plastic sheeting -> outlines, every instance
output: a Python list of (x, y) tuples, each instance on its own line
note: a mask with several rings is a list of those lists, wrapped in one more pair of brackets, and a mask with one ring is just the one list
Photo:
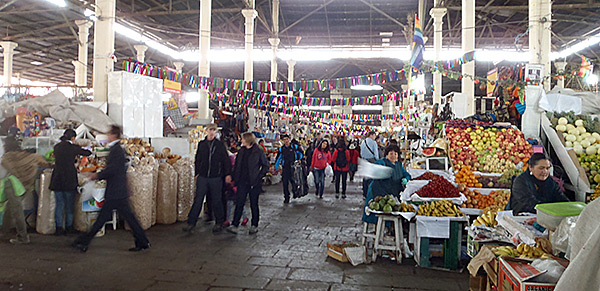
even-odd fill
[(41, 234), (52, 234), (56, 232), (55, 217), (56, 202), (54, 193), (49, 189), (51, 176), (52, 176), (52, 169), (45, 169), (41, 175), (40, 180), (40, 188), (38, 204), (37, 220), (36, 227), (36, 231)]
[(131, 207), (142, 228), (145, 230), (150, 228), (152, 224), (152, 214), (154, 199), (153, 179), (152, 172), (152, 167), (149, 163), (137, 162), (130, 166), (127, 172), (127, 177), (130, 200)]
[(178, 207), (177, 201), (178, 195), (178, 174), (174, 167), (166, 163), (162, 163), (159, 165), (158, 176), (158, 190), (156, 202), (156, 222), (160, 224), (172, 224), (176, 222), (178, 217), (177, 207)]
[(178, 175), (177, 208), (177, 221), (186, 221), (190, 210), (193, 203), (195, 191), (194, 170), (194, 163), (192, 159), (188, 158), (183, 158), (174, 164), (174, 167)]
[[(555, 94), (565, 96), (580, 98), (581, 114), (600, 114), (600, 93), (587, 91), (579, 92), (571, 89), (565, 88), (555, 88), (546, 94), (548, 95)], [(560, 100), (561, 103), (556, 105), (565, 106), (571, 106), (571, 104), (565, 104)], [(561, 108), (557, 110), (570, 110), (568, 109)], [(562, 112), (560, 111), (554, 111), (557, 112)]]
[(54, 90), (47, 95), (23, 101), (10, 104), (2, 104), (0, 112), (0, 119), (11, 117), (16, 115), (16, 108), (23, 107), (38, 112), (44, 117), (48, 116), (60, 121), (64, 122), (68, 121), (81, 123), (94, 130), (102, 132), (106, 132), (114, 121), (100, 110), (91, 106), (71, 104), (68, 98), (58, 90)]

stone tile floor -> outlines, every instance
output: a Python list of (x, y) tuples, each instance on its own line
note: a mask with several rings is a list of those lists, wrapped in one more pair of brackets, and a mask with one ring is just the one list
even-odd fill
[(134, 244), (130, 234), (122, 229), (108, 230), (105, 236), (94, 240), (87, 253), (79, 253), (68, 246), (75, 236), (63, 237), (32, 235), (32, 244), (24, 246), (11, 246), (5, 238), (0, 244), (0, 290), (248, 290), (468, 290), (469, 274), (418, 268), (412, 259), (405, 259), (401, 265), (387, 259), (378, 259), (376, 263), (354, 267), (347, 263), (341, 263), (326, 256), (326, 243), (330, 241), (360, 241), (362, 198), (359, 183), (348, 183), (349, 198), (345, 200), (336, 200), (332, 193), (333, 186), (329, 187), (323, 200), (317, 199), (314, 194), (295, 200), (284, 206), (280, 185), (265, 187), (266, 193), (260, 197), (261, 220), (258, 235), (248, 235), (246, 231), (236, 236), (228, 233), (212, 234), (210, 225), (201, 225), (195, 234), (189, 236), (181, 231), (182, 223), (171, 225), (156, 225), (146, 232), (153, 246), (149, 251), (131, 253), (126, 250)]

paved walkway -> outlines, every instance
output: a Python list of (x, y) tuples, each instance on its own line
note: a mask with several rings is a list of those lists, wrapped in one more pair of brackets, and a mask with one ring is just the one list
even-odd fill
[(211, 234), (211, 226), (202, 225), (196, 234), (188, 235), (181, 232), (182, 224), (153, 226), (147, 233), (152, 245), (151, 250), (132, 254), (126, 250), (133, 245), (133, 239), (128, 232), (121, 229), (116, 231), (108, 230), (104, 237), (95, 239), (87, 253), (79, 253), (68, 246), (75, 237), (58, 237), (33, 234), (31, 238), (33, 243), (26, 246), (12, 246), (5, 239), (0, 244), (0, 290), (249, 290), (468, 290), (468, 275), (456, 273), (416, 268), (413, 259), (406, 259), (401, 266), (387, 259), (379, 259), (377, 263), (353, 267), (349, 264), (340, 263), (326, 256), (326, 243), (330, 241), (359, 241), (362, 200), (358, 183), (349, 185), (349, 197), (345, 200), (336, 200), (332, 194), (326, 194), (323, 200), (317, 199), (314, 194), (295, 200), (284, 206), (280, 185), (268, 187), (260, 199), (261, 219), (258, 235), (248, 235), (245, 231), (236, 236), (225, 232), (215, 235)]

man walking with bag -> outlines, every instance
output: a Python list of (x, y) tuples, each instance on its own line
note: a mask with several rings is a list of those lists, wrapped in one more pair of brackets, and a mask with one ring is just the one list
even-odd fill
[(282, 174), (282, 180), (284, 196), (284, 202), (285, 204), (289, 203), (290, 198), (289, 185), (291, 181), (293, 187), (295, 187), (295, 182), (292, 178), (293, 174), (293, 166), (296, 161), (300, 161), (303, 157), (302, 151), (298, 145), (291, 143), (290, 135), (284, 134), (280, 137), (284, 145), (280, 148), (279, 152), (275, 166), (275, 170), (278, 170), (280, 163), (283, 169)]
[[(361, 158), (370, 162), (370, 163), (374, 163), (375, 161), (379, 160), (379, 152), (378, 145), (375, 139), (377, 137), (377, 133), (374, 131), (369, 131), (366, 139), (362, 142), (360, 146), (360, 150)], [(369, 187), (373, 179), (369, 179), (363, 178), (363, 197), (366, 198)]]
[(231, 162), (225, 146), (223, 142), (216, 138), (217, 128), (217, 124), (209, 124), (206, 128), (206, 138), (198, 144), (195, 161), (196, 185), (196, 193), (192, 207), (188, 215), (187, 225), (182, 230), (186, 232), (192, 232), (197, 224), (198, 218), (203, 206), (205, 196), (210, 195), (211, 209), (215, 219), (215, 224), (213, 228), (213, 234), (222, 231), (225, 220), (225, 212), (223, 207), (222, 198), (223, 179), (225, 178), (225, 183), (231, 183)]

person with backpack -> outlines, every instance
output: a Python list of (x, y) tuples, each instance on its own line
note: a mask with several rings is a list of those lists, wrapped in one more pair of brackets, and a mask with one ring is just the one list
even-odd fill
[(328, 140), (324, 139), (314, 151), (313, 153), (311, 165), (311, 170), (313, 173), (315, 182), (316, 194), (321, 199), (324, 191), (325, 169), (331, 161), (331, 156), (329, 148), (329, 144)]
[(335, 186), (336, 193), (335, 197), (339, 199), (339, 195), (340, 181), (342, 185), (342, 199), (346, 199), (346, 193), (347, 179), (349, 170), (350, 158), (350, 151), (346, 149), (345, 141), (342, 138), (338, 143), (335, 151), (332, 158), (334, 162), (334, 166)]
[(356, 172), (358, 168), (358, 161), (360, 154), (358, 149), (356, 148), (358, 147), (356, 142), (352, 142), (349, 147), (348, 150), (350, 153), (349, 167), (349, 171), (350, 181), (354, 183), (354, 177)]
[(301, 161), (304, 155), (300, 147), (296, 144), (292, 144), (290, 136), (284, 133), (281, 137), (281, 141), (283, 142), (283, 146), (279, 149), (279, 153), (275, 165), (275, 170), (278, 171), (280, 163), (282, 167), (282, 180), (284, 196), (284, 204), (289, 203), (290, 199), (289, 185), (291, 181), (292, 187), (296, 187), (296, 181), (293, 180), (293, 167), (296, 161)]

